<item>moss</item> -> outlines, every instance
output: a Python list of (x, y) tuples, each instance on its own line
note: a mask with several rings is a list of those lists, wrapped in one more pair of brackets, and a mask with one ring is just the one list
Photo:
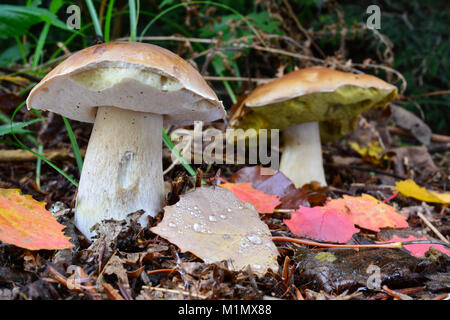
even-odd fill
[(247, 113), (239, 122), (235, 127), (245, 129), (253, 128), (258, 129), (278, 129), (283, 130), (294, 125), (307, 122), (320, 121), (321, 138), (325, 141), (333, 140), (347, 133), (355, 128), (357, 117), (362, 113), (374, 107), (386, 107), (387, 103), (396, 97), (396, 91), (388, 90), (381, 90), (373, 88), (363, 88), (352, 86), (343, 86), (332, 92), (327, 92), (311, 93), (289, 100), (260, 107), (245, 108)]

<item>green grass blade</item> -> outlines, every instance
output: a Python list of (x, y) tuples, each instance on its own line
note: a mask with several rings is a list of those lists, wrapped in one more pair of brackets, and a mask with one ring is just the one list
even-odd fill
[(103, 36), (101, 25), (100, 25), (97, 13), (92, 1), (93, 0), (86, 0), (86, 4), (91, 17), (94, 28), (97, 35)]
[(134, 0), (129, 0), (129, 10), (130, 30), (130, 41), (136, 41), (136, 28), (137, 24), (136, 19), (136, 4)]
[(79, 148), (75, 135), (69, 122), (66, 117), (62, 116), (64, 122), (67, 130), (68, 132), (69, 138), (71, 142), (73, 151), (74, 153), (77, 164), (80, 174), (81, 175), (82, 168), (83, 164), (83, 162)]
[(183, 157), (179, 151), (175, 146), (168, 135), (167, 134), (165, 128), (163, 128), (163, 135), (162, 137), (164, 142), (171, 151), (176, 156), (179, 161), (187, 171), (187, 172), (195, 178), (196, 174), (195, 170), (191, 167)]
[(112, 11), (114, 7), (114, 0), (110, 0), (108, 6), (105, 19), (104, 34), (104, 38), (105, 42), (109, 42), (110, 40), (110, 31), (111, 25)]
[[(40, 181), (41, 171), (42, 161), (40, 157), (37, 158), (36, 167), (36, 184), (38, 187), (39, 190), (40, 188)], [(44, 145), (40, 144), (38, 146), (38, 153), (41, 157), (42, 156), (43, 150), (43, 146)]]
[(13, 129), (16, 133), (20, 134), (24, 134), (25, 133), (20, 130), (32, 124), (44, 120), (41, 118), (39, 119), (34, 119), (26, 122), (22, 122), (14, 123), (10, 124), (0, 125), (0, 136), (6, 135), (7, 134), (11, 134)]
[(64, 171), (57, 167), (57, 166), (47, 159), (39, 154), (35, 152), (23, 144), (17, 137), (14, 132), (14, 130), (12, 127), (15, 116), (20, 109), (26, 102), (24, 101), (16, 108), (10, 120), (11, 128), (11, 133), (16, 142), (17, 142), (17, 146), (23, 149), (28, 151), (36, 156), (46, 163), (62, 175), (73, 184), (77, 187), (78, 187), (78, 183), (64, 172)]
[(35, 49), (33, 58), (32, 67), (36, 68), (39, 63), (43, 50), (50, 26), (50, 23), (45, 23), (45, 24), (40, 34), (37, 45)]

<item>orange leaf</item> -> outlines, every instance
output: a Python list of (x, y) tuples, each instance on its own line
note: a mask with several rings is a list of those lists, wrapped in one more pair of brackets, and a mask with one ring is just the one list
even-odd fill
[(284, 222), (294, 234), (314, 239), (321, 241), (342, 243), (346, 243), (355, 233), (359, 232), (359, 229), (355, 228), (351, 217), (347, 214), (331, 208), (323, 207), (314, 207), (312, 208), (301, 206), (298, 210), (292, 213), (290, 220), (284, 220)]
[[(425, 254), (429, 249), (432, 246), (439, 251), (444, 253), (448, 256), (450, 256), (450, 250), (446, 249), (443, 245), (433, 244), (407, 244), (402, 246), (412, 254), (410, 255), (412, 255), (416, 257), (424, 257)], [(409, 238), (402, 238), (395, 235), (388, 241), (391, 242), (401, 242), (405, 241), (426, 240), (430, 240), (425, 237), (419, 238), (412, 236), (407, 237)]]
[(395, 208), (382, 202), (371, 196), (363, 193), (361, 197), (353, 197), (344, 195), (343, 199), (333, 199), (326, 204), (326, 207), (341, 211), (342, 212), (347, 213), (353, 218), (353, 223), (363, 228), (377, 232), (379, 232), (381, 228), (407, 228), (408, 224), (406, 218), (396, 212)]
[(65, 237), (62, 231), (64, 226), (58, 223), (51, 213), (45, 209), (45, 203), (39, 202), (35, 200), (29, 195), (22, 195), (19, 189), (0, 189), (0, 241), (31, 250), (35, 250), (46, 249), (51, 250), (71, 248), (73, 244), (69, 242), (69, 238)]
[(254, 189), (251, 183), (227, 183), (225, 184), (221, 184), (220, 186), (232, 191), (235, 196), (244, 203), (248, 202), (252, 204), (259, 213), (272, 213), (277, 206), (281, 203), (280, 199), (275, 195), (271, 195), (267, 194), (260, 190)]

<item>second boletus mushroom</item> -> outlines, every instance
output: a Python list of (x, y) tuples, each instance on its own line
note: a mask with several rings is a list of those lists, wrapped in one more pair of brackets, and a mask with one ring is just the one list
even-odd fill
[(146, 225), (146, 215), (155, 216), (163, 207), (165, 197), (162, 170), (162, 134), (163, 124), (187, 125), (192, 124), (194, 120), (211, 121), (224, 117), (225, 113), (221, 102), (199, 73), (186, 61), (170, 51), (154, 45), (129, 42), (111, 42), (90, 47), (75, 53), (50, 72), (31, 92), (27, 100), (28, 108), (48, 110), (75, 120), (94, 123), (83, 165), (76, 201), (75, 223), (82, 233), (89, 237), (93, 235), (90, 227), (105, 219), (123, 220), (129, 213), (143, 209), (146, 214), (141, 217), (141, 224)]
[(323, 167), (321, 143), (321, 136), (324, 141), (331, 140), (345, 134), (353, 129), (359, 115), (363, 112), (375, 107), (384, 107), (397, 96), (397, 91), (396, 87), (374, 76), (363, 74), (346, 73), (323, 67), (314, 67), (294, 71), (255, 89), (242, 103), (243, 108), (237, 109), (230, 122), (233, 127), (245, 129), (282, 129), (283, 151), (280, 163), (280, 170), (299, 187), (304, 184), (316, 181), (323, 185), (327, 185)]

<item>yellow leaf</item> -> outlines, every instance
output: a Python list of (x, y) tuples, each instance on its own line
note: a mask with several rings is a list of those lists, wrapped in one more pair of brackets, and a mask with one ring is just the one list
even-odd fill
[(440, 203), (445, 204), (450, 203), (450, 193), (441, 193), (430, 191), (423, 187), (418, 186), (413, 180), (409, 179), (403, 181), (397, 182), (396, 186), (396, 190), (397, 190), (402, 194), (406, 196), (414, 198), (422, 201), (429, 202)]
[(372, 141), (367, 144), (367, 146), (362, 146), (356, 142), (352, 141), (353, 142), (349, 142), (349, 146), (356, 152), (366, 161), (374, 164), (377, 165), (381, 164), (381, 160), (384, 159), (388, 159), (388, 157), (383, 154), (384, 150), (377, 141)]

